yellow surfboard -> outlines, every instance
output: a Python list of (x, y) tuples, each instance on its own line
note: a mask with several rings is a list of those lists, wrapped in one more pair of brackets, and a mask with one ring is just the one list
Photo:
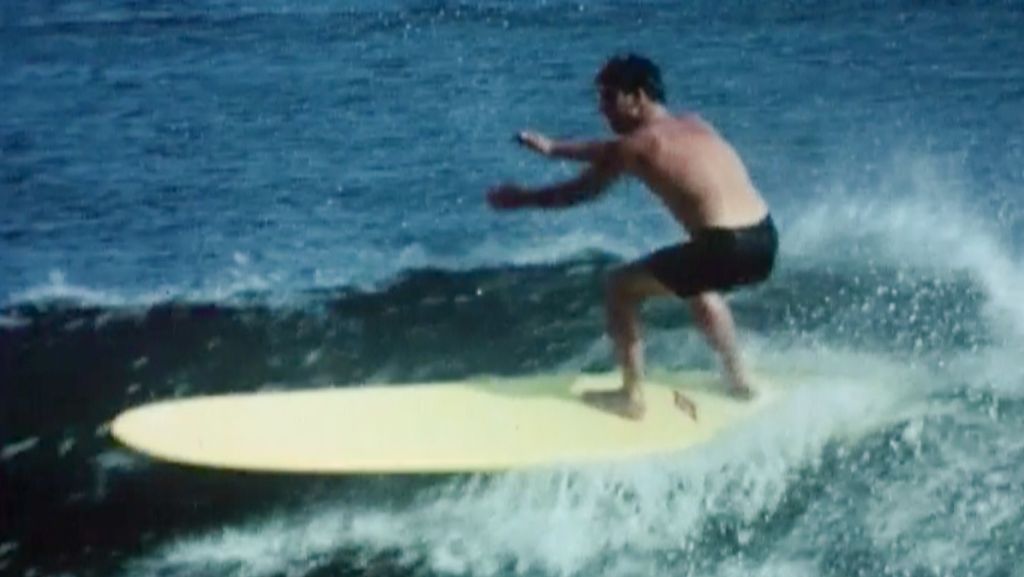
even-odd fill
[[(605, 461), (682, 450), (707, 441), (726, 428), (764, 408), (778, 393), (762, 385), (754, 401), (737, 400), (727, 395), (716, 374), (689, 372), (664, 375), (645, 384), (647, 410), (644, 419), (635, 422), (594, 408), (578, 399), (583, 391), (617, 388), (618, 374), (545, 376), (513, 379), (484, 379), (462, 382), (353, 387), (199, 397), (153, 403), (123, 412), (112, 423), (112, 435), (126, 446), (157, 459), (188, 465), (246, 471), (321, 474), (458, 472), (491, 471)], [(680, 390), (697, 407), (695, 417), (677, 407), (671, 391)]]

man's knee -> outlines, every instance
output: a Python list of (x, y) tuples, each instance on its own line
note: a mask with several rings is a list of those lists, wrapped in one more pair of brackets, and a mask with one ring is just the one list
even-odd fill
[(704, 292), (694, 295), (688, 299), (693, 314), (701, 323), (710, 322), (723, 304), (721, 297), (717, 293), (711, 292)]

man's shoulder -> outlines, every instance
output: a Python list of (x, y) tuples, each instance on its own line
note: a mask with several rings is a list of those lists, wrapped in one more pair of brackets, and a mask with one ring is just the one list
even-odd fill
[(615, 150), (615, 156), (619, 158), (621, 162), (628, 166), (632, 165), (638, 160), (647, 156), (655, 149), (656, 145), (655, 134), (649, 130), (649, 127), (644, 127), (633, 132), (627, 135), (622, 136), (617, 139), (614, 146)]
[(678, 119), (674, 117), (666, 117), (639, 128), (621, 139), (623, 148), (630, 154), (642, 156), (656, 152), (667, 144), (681, 136), (683, 131)]

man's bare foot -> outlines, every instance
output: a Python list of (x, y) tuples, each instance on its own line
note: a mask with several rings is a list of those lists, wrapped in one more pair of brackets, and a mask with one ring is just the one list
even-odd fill
[(635, 398), (623, 389), (612, 391), (590, 391), (583, 393), (582, 400), (586, 403), (601, 410), (632, 420), (639, 420), (643, 418), (645, 411), (645, 407), (642, 399)]
[(673, 391), (674, 404), (678, 408), (686, 413), (695, 421), (697, 420), (697, 408), (695, 403), (679, 391)]
[(724, 377), (729, 387), (728, 394), (733, 397), (740, 400), (752, 400), (757, 394), (749, 384), (749, 380), (744, 372), (739, 370), (735, 367), (727, 367)]
[(743, 384), (733, 384), (728, 391), (730, 395), (740, 400), (750, 400), (755, 399), (756, 393), (750, 386)]

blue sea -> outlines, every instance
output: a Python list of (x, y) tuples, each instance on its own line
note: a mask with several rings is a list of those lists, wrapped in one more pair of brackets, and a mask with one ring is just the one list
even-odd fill
[[(1024, 11), (1022, 2), (836, 1), (300, 0), (48, 0), (1, 3), (0, 20), (0, 574), (29, 577), (264, 577), (391, 576), (1024, 577)], [(784, 401), (698, 450), (621, 462), (484, 475), (308, 477), (215, 472), (154, 462), (124, 449), (109, 437), (108, 423), (120, 410), (149, 401), (204, 394), (612, 370), (611, 346), (603, 333), (602, 278), (613, 266), (680, 239), (683, 234), (638, 181), (622, 181), (597, 202), (566, 211), (496, 214), (483, 202), (486, 188), (507, 181), (537, 184), (571, 176), (578, 167), (534, 157), (511, 142), (526, 127), (559, 137), (607, 136), (591, 81), (608, 56), (625, 51), (645, 53), (663, 67), (671, 110), (700, 112), (736, 146), (772, 209), (782, 237), (778, 269), (769, 283), (730, 295), (747, 358), (759, 374), (802, 375)], [(715, 369), (715, 361), (681, 303), (665, 300), (644, 309), (649, 363), (658, 370)]]

